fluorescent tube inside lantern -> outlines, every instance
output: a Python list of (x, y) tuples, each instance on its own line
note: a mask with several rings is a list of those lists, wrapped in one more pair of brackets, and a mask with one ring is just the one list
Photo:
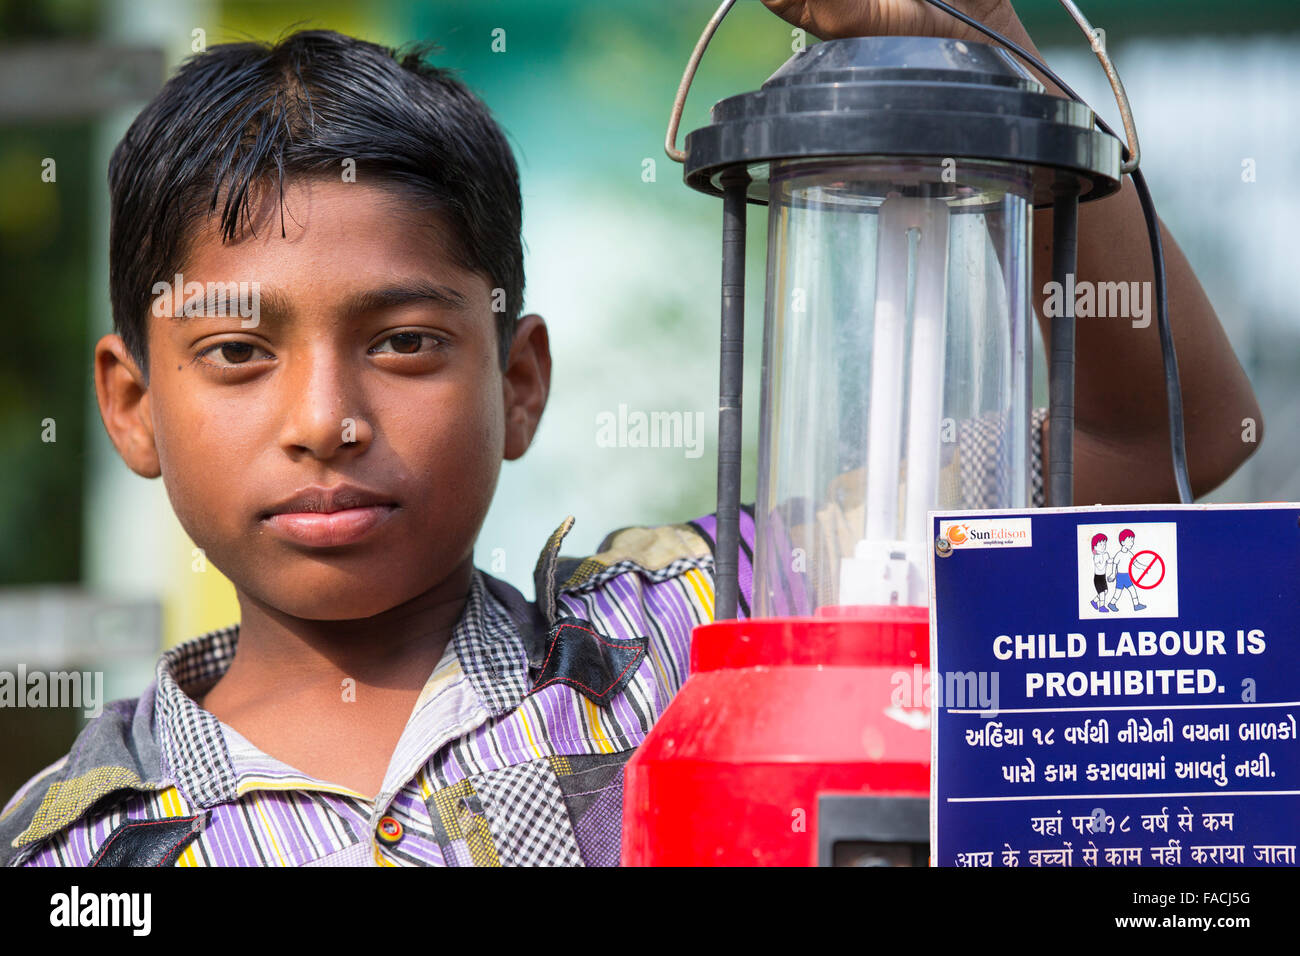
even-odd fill
[(773, 164), (769, 197), (768, 315), (760, 428), (755, 613), (762, 615), (810, 614), (833, 606), (927, 605), (930, 538), (926, 512), (935, 509), (1024, 507), (1026, 498), (1029, 187), (1022, 170), (1006, 164), (969, 162), (953, 182), (944, 182), (940, 163), (857, 161)]

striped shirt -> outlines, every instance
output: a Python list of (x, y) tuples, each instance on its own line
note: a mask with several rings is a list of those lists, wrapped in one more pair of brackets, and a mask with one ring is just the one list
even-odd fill
[[(549, 676), (551, 658), (563, 653), (553, 627), (541, 668), (529, 659), (520, 626), (498, 596), (504, 586), (476, 568), (465, 608), (399, 739), (379, 794), (373, 800), (343, 786), (311, 777), (265, 753), (190, 697), (227, 671), (238, 645), (238, 624), (205, 634), (164, 653), (149, 693), (165, 770), (163, 786), (137, 792), (62, 829), (21, 860), (29, 866), (91, 865), (106, 859), (132, 822), (193, 819), (195, 834), (173, 860), (179, 866), (271, 865), (454, 866), (487, 865), (617, 865), (621, 841), (623, 766), (686, 678), (692, 628), (713, 618), (712, 516), (679, 525), (625, 529), (606, 539), (603, 552), (574, 566), (552, 609), (560, 633), (604, 645), (628, 673), (610, 672), (621, 686), (605, 703), (596, 703), (605, 687), (577, 687), (573, 676)], [(746, 512), (742, 521), (746, 556), (752, 540), (752, 520)]]

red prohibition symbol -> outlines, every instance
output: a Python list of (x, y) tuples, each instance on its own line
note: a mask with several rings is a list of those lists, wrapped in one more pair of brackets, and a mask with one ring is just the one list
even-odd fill
[[(1142, 589), (1152, 589), (1161, 583), (1165, 574), (1165, 564), (1163, 560), (1156, 552), (1149, 550), (1144, 550), (1136, 553), (1130, 561), (1129, 568), (1129, 576), (1135, 586)], [(1134, 566), (1142, 555), (1150, 555), (1151, 559), (1139, 573), (1134, 574)], [(1158, 568), (1158, 576), (1153, 574)]]

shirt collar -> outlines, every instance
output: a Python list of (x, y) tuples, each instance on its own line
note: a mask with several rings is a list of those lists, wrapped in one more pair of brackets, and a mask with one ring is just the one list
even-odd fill
[[(238, 773), (229, 753), (220, 721), (190, 697), (226, 673), (237, 649), (239, 628), (237, 624), (199, 636), (163, 653), (156, 668), (157, 689), (154, 714), (166, 771), (175, 778), (177, 786), (193, 805), (205, 808), (232, 801), (237, 797)], [(529, 691), (529, 656), (518, 624), (486, 582), (487, 575), (474, 567), (467, 602), (453, 630), (451, 644), (463, 672), (487, 716), (496, 717), (513, 711)]]

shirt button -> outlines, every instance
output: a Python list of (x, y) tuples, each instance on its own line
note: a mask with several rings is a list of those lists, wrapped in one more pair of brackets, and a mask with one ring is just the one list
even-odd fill
[(377, 836), (380, 841), (389, 845), (396, 845), (402, 838), (405, 833), (400, 822), (391, 816), (384, 816), (379, 822), (377, 829)]

